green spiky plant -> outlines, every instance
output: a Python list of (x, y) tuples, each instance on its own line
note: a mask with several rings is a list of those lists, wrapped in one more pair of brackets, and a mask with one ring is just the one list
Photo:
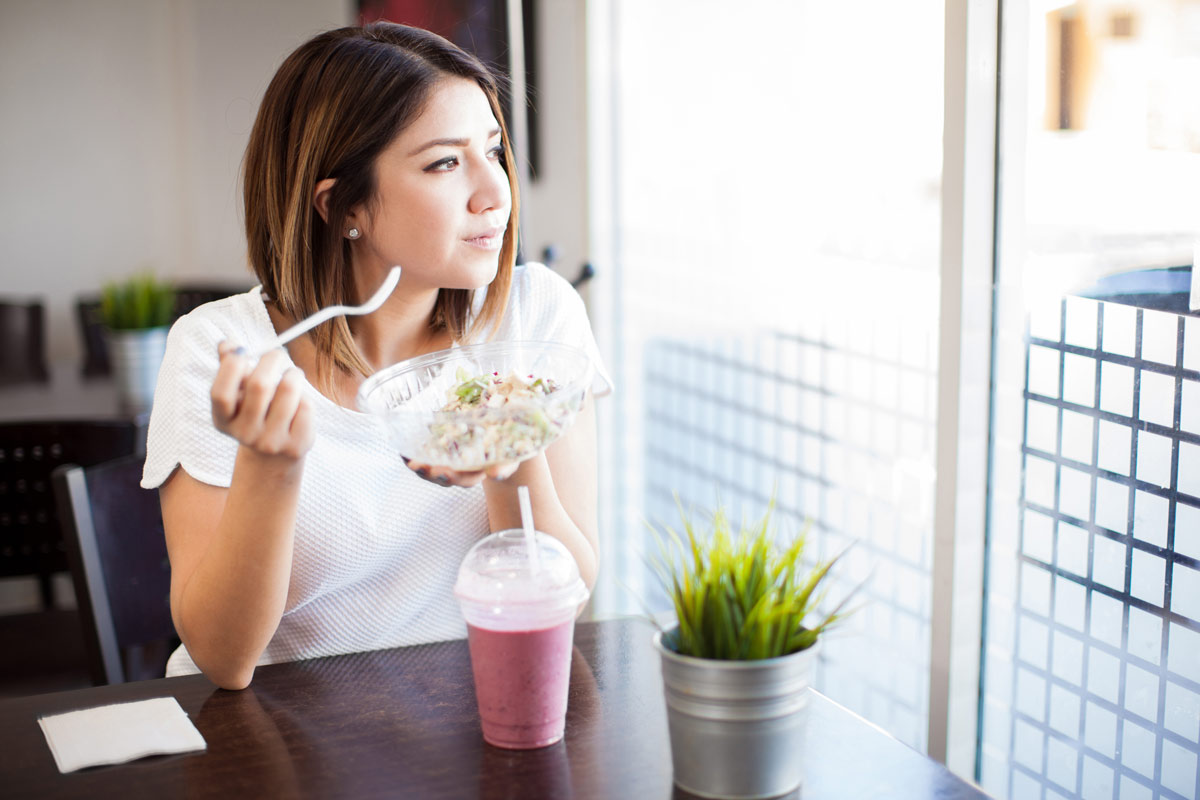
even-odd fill
[(807, 568), (803, 562), (807, 538), (807, 528), (784, 546), (777, 545), (772, 519), (773, 501), (760, 522), (750, 527), (743, 523), (735, 533), (722, 507), (711, 515), (710, 531), (698, 535), (693, 519), (679, 506), (685, 537), (668, 527), (652, 530), (659, 543), (659, 555), (649, 560), (672, 601), (679, 626), (663, 642), (680, 655), (709, 659), (750, 660), (773, 658), (804, 650), (815, 644), (821, 634), (843, 619), (848, 596), (829, 612), (821, 614), (827, 590), (823, 586), (833, 567), (845, 552)]
[(100, 314), (105, 326), (111, 330), (136, 330), (168, 326), (173, 320), (176, 291), (172, 284), (157, 280), (152, 273), (147, 272), (132, 276), (122, 281), (114, 281), (104, 284), (101, 294)]

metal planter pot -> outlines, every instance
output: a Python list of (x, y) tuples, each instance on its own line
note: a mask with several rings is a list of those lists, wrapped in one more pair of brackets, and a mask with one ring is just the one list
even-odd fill
[(750, 661), (703, 659), (679, 655), (663, 643), (664, 634), (659, 632), (653, 641), (660, 652), (676, 785), (695, 795), (711, 798), (771, 798), (791, 793), (802, 784), (802, 768), (809, 685), (816, 647), (778, 658)]
[(107, 346), (121, 405), (126, 410), (133, 413), (140, 413), (150, 409), (156, 386), (158, 373), (165, 351), (168, 327), (107, 332)]

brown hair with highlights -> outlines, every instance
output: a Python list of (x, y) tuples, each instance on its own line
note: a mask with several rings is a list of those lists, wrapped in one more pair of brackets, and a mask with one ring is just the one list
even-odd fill
[[(496, 78), (479, 60), (443, 38), (426, 30), (380, 21), (362, 27), (348, 27), (321, 33), (298, 48), (280, 66), (264, 95), (245, 153), (243, 183), (249, 263), (267, 294), (291, 319), (300, 319), (328, 305), (355, 302), (349, 243), (342, 234), (349, 209), (370, 202), (376, 191), (374, 166), (378, 156), (423, 110), (434, 84), (448, 76), (470, 79), (482, 89), (501, 128), (505, 167), (512, 194), (512, 208), (499, 257), (499, 268), (477, 316), (472, 320), (473, 290), (441, 289), (429, 324), (460, 342), (477, 328), (495, 333), (507, 303), (516, 251), (516, 234), (519, 204), (513, 157)], [(314, 329), (318, 380), (326, 390), (332, 387), (334, 370), (369, 375), (373, 370), (354, 343), (345, 317), (339, 317)], [(327, 178), (337, 179), (330, 192), (327, 221), (315, 209), (313, 199), (317, 182)]]

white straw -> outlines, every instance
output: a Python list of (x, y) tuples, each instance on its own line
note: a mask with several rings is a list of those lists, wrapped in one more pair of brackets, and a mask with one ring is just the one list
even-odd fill
[(526, 543), (530, 556), (531, 573), (536, 573), (540, 571), (540, 559), (532, 513), (530, 497), (527, 485), (522, 485), (517, 488), (520, 512)]

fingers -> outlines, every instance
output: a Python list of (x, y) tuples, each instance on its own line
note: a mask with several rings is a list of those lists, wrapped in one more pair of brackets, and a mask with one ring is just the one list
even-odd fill
[(520, 466), (520, 462), (511, 462), (494, 465), (486, 470), (486, 476), (494, 480), (502, 481), (506, 480), (512, 476)]
[(406, 458), (405, 462), (417, 475), (423, 479), (441, 486), (457, 486), (467, 488), (480, 485), (485, 479), (504, 480), (510, 477), (518, 469), (519, 463), (507, 463), (495, 465), (483, 470), (471, 471), (459, 471), (430, 465), (413, 461)]
[(214, 421), (219, 430), (224, 430), (226, 425), (237, 413), (241, 392), (242, 381), (251, 368), (249, 362), (242, 356), (243, 350), (228, 342), (222, 341), (218, 347), (220, 363), (216, 377), (210, 391)]
[(315, 437), (315, 430), (312, 407), (306, 398), (302, 398), (296, 413), (292, 419), (289, 430), (301, 453), (305, 452), (312, 447)]
[[(296, 435), (293, 431), (293, 424), (303, 407), (306, 414), (311, 413), (303, 394), (303, 373), (293, 366), (284, 372), (270, 400), (262, 428), (262, 433), (257, 443), (259, 449), (265, 453), (299, 455), (292, 446)], [(307, 438), (307, 427), (302, 433), (301, 438)], [(308, 425), (306, 420), (301, 422), (302, 427)]]
[(249, 425), (262, 424), (265, 420), (268, 409), (280, 384), (282, 375), (287, 365), (286, 355), (280, 350), (275, 350), (264, 355), (243, 382), (244, 395), (237, 415)]
[(265, 455), (282, 455), (298, 458), (310, 449), (314, 439), (314, 427), (311, 408), (305, 394), (305, 381), (303, 372), (291, 366), (283, 350), (269, 351), (254, 365), (244, 355), (244, 351), (223, 342), (218, 347), (221, 363), (211, 391), (214, 423), (218, 429), (236, 439), (239, 443)]
[(447, 470), (433, 475), (433, 480), (441, 485), (453, 485), (468, 488), (480, 485), (486, 477), (485, 473), (481, 471), (465, 472)]
[(483, 472), (462, 472), (434, 466), (404, 458), (405, 463), (419, 478), (444, 487), (453, 486), (470, 487), (480, 484), (484, 476)]

